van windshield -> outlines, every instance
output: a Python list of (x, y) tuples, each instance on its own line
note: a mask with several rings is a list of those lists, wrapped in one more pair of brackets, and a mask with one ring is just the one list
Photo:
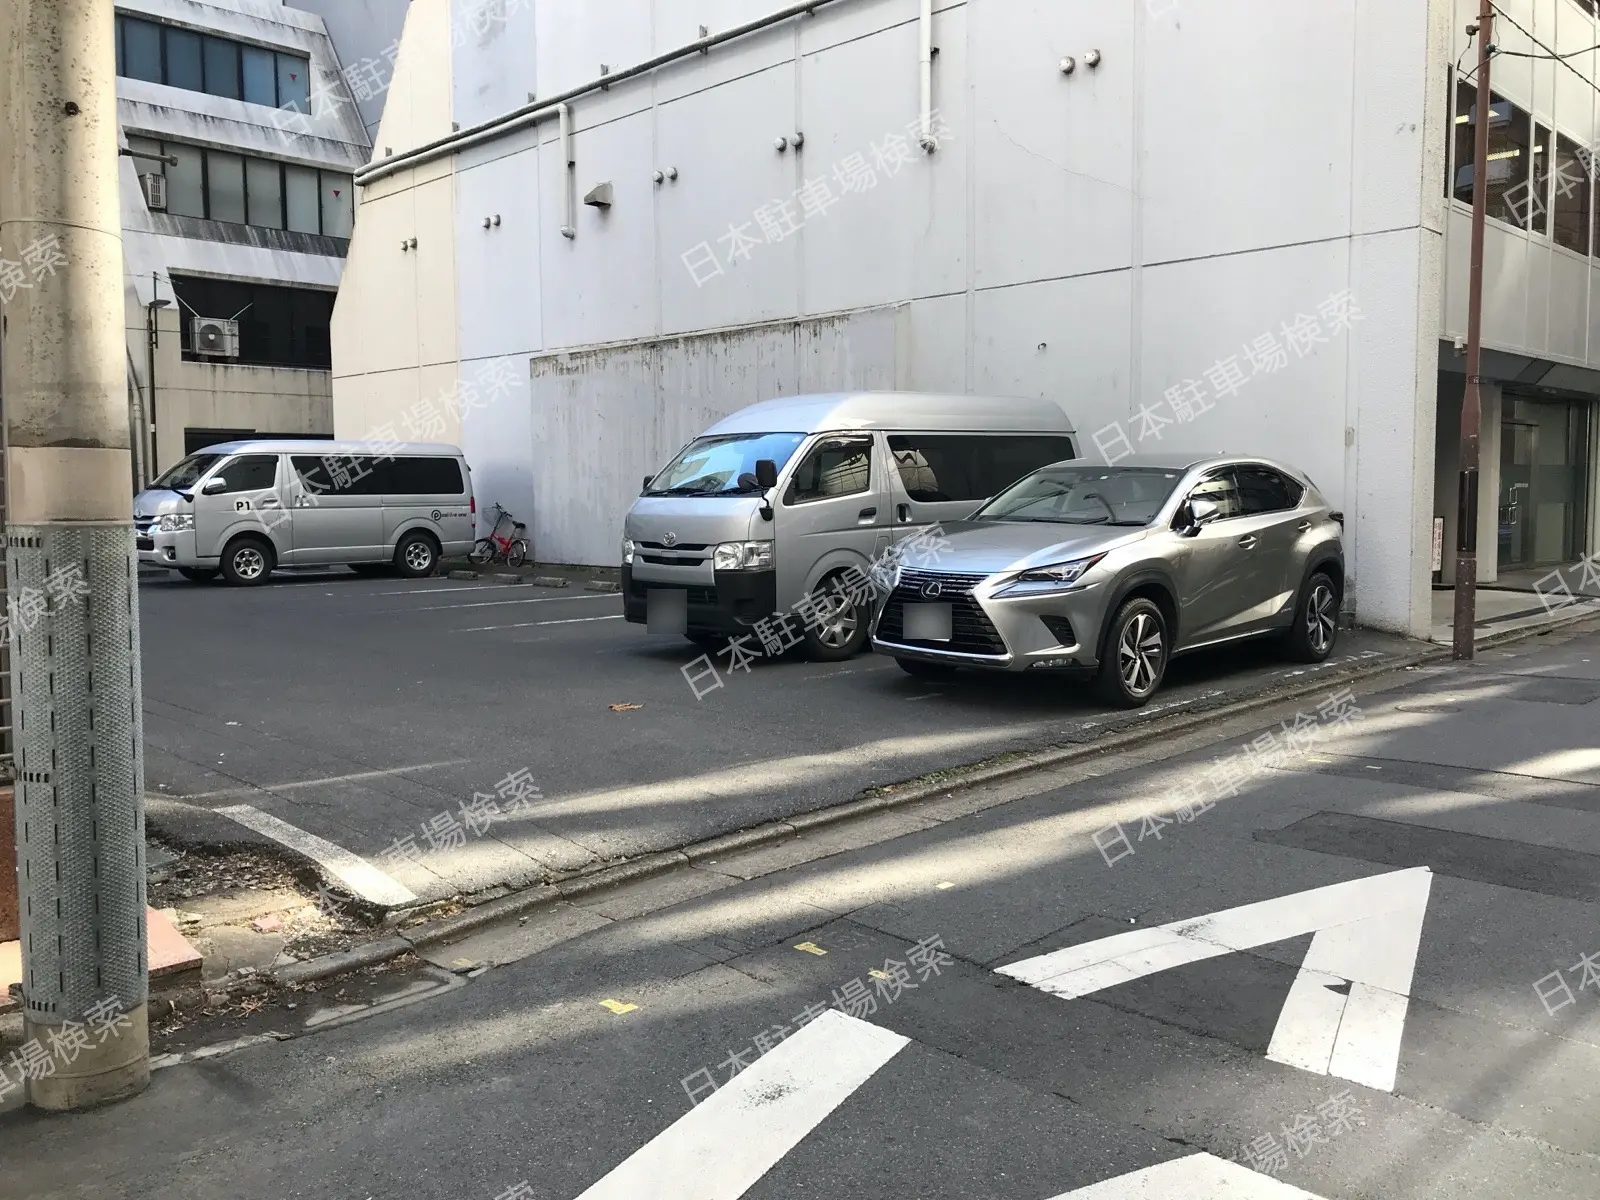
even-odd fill
[(164, 488), (174, 490), (191, 490), (205, 473), (224, 456), (214, 453), (197, 453), (188, 456), (169, 469), (152, 483), (152, 488)]
[(760, 490), (755, 478), (755, 463), (763, 459), (773, 460), (779, 472), (806, 436), (797, 432), (709, 436), (696, 439), (664, 469), (652, 479), (644, 495), (711, 495), (754, 494)]

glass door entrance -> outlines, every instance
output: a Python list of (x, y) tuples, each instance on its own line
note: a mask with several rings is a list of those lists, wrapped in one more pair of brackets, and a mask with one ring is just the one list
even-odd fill
[(1586, 531), (1586, 500), (1589, 469), (1588, 456), (1591, 407), (1588, 403), (1524, 399), (1507, 393), (1503, 400), (1498, 552), (1500, 570), (1571, 562), (1583, 557)]

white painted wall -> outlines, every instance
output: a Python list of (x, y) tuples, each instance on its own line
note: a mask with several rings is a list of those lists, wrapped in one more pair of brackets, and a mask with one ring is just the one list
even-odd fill
[[(461, 418), (483, 500), (531, 510), (536, 553), (549, 559), (609, 563), (636, 483), (714, 418), (765, 394), (891, 378), (908, 387), (1053, 396), (1090, 432), (1120, 420), (1136, 436), (1139, 414), (1265, 336), (1346, 290), (1366, 318), (1250, 381), (1195, 422), (1163, 427), (1160, 448), (1249, 450), (1300, 462), (1348, 516), (1357, 617), (1372, 625), (1418, 632), (1429, 624), (1426, 572), (1433, 483), (1435, 361), (1444, 229), (1444, 94), (1452, 0), (1400, 4), (1345, 0), (1291, 6), (1272, 0), (1177, 6), (1159, 16), (1138, 0), (973, 0), (938, 5), (934, 97), (949, 135), (935, 155), (914, 152), (868, 190), (845, 194), (836, 174), (917, 119), (916, 0), (846, 0), (573, 103), (575, 170), (565, 170), (552, 121), (366, 188), (335, 338), (335, 422), (342, 437), (386, 412), (370, 381), (385, 378), (396, 401), (414, 402), (430, 359), (398, 331), (429, 295), (394, 249), (401, 235), (453, 240), (460, 381), (494, 363), (521, 363), (521, 386)], [(443, 0), (416, 0), (385, 124), (378, 157), (572, 86), (714, 30), (777, 9), (779, 0), (536, 0), (463, 40), (442, 66), (449, 19)], [(743, 226), (760, 237), (755, 210), (821, 177), (838, 199), (800, 228), (697, 284), (682, 256)], [(436, 189), (453, 172), (453, 210), (429, 226), (418, 205), (391, 221), (420, 178)], [(616, 194), (610, 211), (578, 205), (575, 238), (561, 237), (566, 199), (607, 181)], [(794, 327), (724, 333), (728, 327), (798, 320), (819, 351), (806, 369), (792, 366)], [(805, 147), (778, 154), (773, 139), (799, 134)], [(1057, 65), (1069, 53), (1081, 64), (1068, 76)], [(893, 322), (865, 311), (898, 305)], [(566, 350), (582, 370), (555, 369)]]

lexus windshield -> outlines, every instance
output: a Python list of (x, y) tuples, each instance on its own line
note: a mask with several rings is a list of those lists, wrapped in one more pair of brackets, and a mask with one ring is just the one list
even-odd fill
[(1182, 470), (1156, 467), (1054, 466), (1037, 471), (1012, 485), (974, 514), (973, 520), (1031, 521), (1080, 525), (1146, 526), (1154, 519), (1185, 474)]
[(644, 494), (652, 496), (669, 495), (722, 495), (755, 494), (760, 491), (755, 474), (755, 464), (762, 459), (771, 459), (780, 471), (806, 436), (799, 433), (769, 433), (710, 436), (697, 439), (685, 449), (663, 470), (652, 479)]
[(197, 453), (188, 456), (172, 467), (153, 482), (151, 487), (175, 490), (185, 490), (192, 489), (203, 474), (224, 456), (213, 453)]

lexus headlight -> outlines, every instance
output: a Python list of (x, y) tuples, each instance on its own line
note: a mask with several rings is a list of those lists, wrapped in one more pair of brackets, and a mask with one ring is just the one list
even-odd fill
[(165, 514), (159, 517), (158, 527), (161, 532), (177, 532), (190, 530), (194, 529), (194, 518), (192, 514)]
[(714, 547), (713, 554), (713, 566), (715, 570), (769, 570), (773, 568), (773, 543), (769, 541), (721, 543)]
[(621, 542), (621, 560), (624, 565), (631, 565), (634, 561), (635, 544), (630, 538), (624, 537)]
[(1046, 592), (1075, 586), (1084, 575), (1104, 558), (1104, 553), (1095, 556), (1028, 570), (1020, 574), (1004, 589), (1003, 594)]

